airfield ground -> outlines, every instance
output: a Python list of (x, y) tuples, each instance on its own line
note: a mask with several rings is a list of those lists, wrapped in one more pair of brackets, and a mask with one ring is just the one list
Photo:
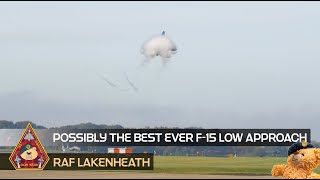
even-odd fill
[[(118, 179), (129, 179), (142, 178), (155, 179), (159, 178), (192, 179), (196, 178), (209, 179), (222, 179), (226, 178), (231, 179), (262, 179), (273, 178), (270, 174), (272, 166), (275, 164), (286, 164), (286, 158), (266, 157), (239, 157), (235, 158), (217, 157), (199, 157), (167, 156), (156, 156), (154, 160), (154, 170), (146, 171), (56, 171), (52, 170), (40, 171), (0, 171), (0, 179), (7, 178), (31, 178), (35, 179), (40, 178), (64, 178), (68, 179), (77, 178), (77, 179), (82, 178), (99, 179), (103, 178)], [(315, 171), (320, 173), (320, 167)]]
[(261, 176), (239, 175), (214, 175), (192, 174), (183, 174), (161, 173), (153, 173), (131, 172), (115, 172), (81, 171), (58, 171), (49, 170), (45, 171), (1, 171), (0, 179), (11, 179), (9, 178), (15, 179), (29, 178), (36, 179), (261, 179), (268, 179), (273, 178), (270, 176)]

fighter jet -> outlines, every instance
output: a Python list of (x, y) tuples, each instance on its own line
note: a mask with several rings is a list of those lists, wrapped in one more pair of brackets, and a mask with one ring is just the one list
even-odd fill
[(34, 138), (32, 134), (31, 135), (30, 130), (28, 130), (28, 132), (24, 138), (25, 140), (29, 141), (34, 140)]
[(20, 159), (18, 156), (19, 155), (16, 155), (15, 160), (13, 161), (15, 161), (18, 168), (20, 168), (21, 157)]
[[(175, 45), (172, 45), (174, 46), (170, 49), (172, 52), (172, 54), (175, 54), (177, 51), (177, 49)], [(165, 36), (165, 31), (162, 31), (161, 35), (164, 36)], [(155, 55), (157, 56), (161, 55), (159, 54), (159, 53)]]
[(144, 42), (140, 51), (141, 53), (145, 55), (146, 59), (145, 63), (157, 56), (160, 56), (165, 62), (167, 58), (168, 59), (172, 57), (170, 56), (177, 53), (177, 48), (175, 44), (170, 38), (166, 36), (165, 31), (162, 31), (162, 33), (158, 35), (154, 36), (145, 42)]

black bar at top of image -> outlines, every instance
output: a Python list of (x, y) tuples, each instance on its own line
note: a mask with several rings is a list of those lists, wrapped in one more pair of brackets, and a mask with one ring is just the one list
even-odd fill
[[(281, 140), (281, 133), (286, 137), (290, 136), (294, 134), (301, 134), (307, 136), (306, 142), (311, 142), (311, 133), (310, 129), (58, 129), (54, 130), (51, 130), (51, 140), (54, 146), (66, 144), (70, 146), (289, 146), (295, 142), (289, 141), (282, 141), (278, 142), (270, 141), (258, 141), (254, 142), (246, 141), (249, 134), (254, 135), (254, 133), (260, 134), (263, 133), (271, 134), (273, 133), (279, 136), (277, 140)], [(107, 142), (74, 142), (66, 141), (68, 142), (63, 142), (59, 140), (53, 143), (53, 133), (64, 134), (65, 139), (70, 133), (95, 133), (98, 137), (99, 133), (107, 135)], [(121, 141), (112, 142), (110, 133), (129, 133), (131, 137), (130, 141), (125, 142)], [(151, 137), (145, 138), (146, 141), (135, 141), (133, 134), (135, 133), (147, 133), (143, 135), (149, 136)], [(242, 134), (242, 138), (241, 141), (234, 141), (234, 139), (230, 142), (226, 141), (231, 137), (231, 135), (237, 133)], [(185, 133), (192, 134), (193, 138), (193, 142), (189, 141), (187, 142), (185, 137), (181, 135), (181, 140), (177, 134)], [(214, 141), (206, 136), (207, 133), (216, 133), (216, 140)], [(202, 133), (204, 138), (197, 141), (195, 141), (196, 135), (198, 133)], [(158, 137), (154, 133), (158, 133), (163, 134), (159, 137), (159, 141), (156, 141)], [(169, 136), (171, 141), (165, 141), (165, 136)], [(292, 136), (296, 138), (297, 140), (297, 136)]]

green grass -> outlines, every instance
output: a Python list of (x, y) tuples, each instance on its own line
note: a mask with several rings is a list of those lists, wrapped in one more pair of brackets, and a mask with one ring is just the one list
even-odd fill
[[(214, 157), (178, 156), (154, 156), (154, 170), (150, 171), (139, 171), (137, 172), (160, 173), (181, 173), (186, 174), (190, 173), (195, 174), (211, 174), (248, 175), (270, 175), (271, 171), (273, 165), (280, 164), (287, 164), (287, 157), (238, 157), (234, 158), (220, 157)], [(314, 171), (320, 174), (320, 166)], [(127, 171), (125, 170), (120, 170), (120, 172)]]
[[(278, 164), (286, 164), (287, 158), (283, 157), (239, 157), (235, 158), (219, 157), (199, 157), (169, 156), (156, 156), (154, 160), (154, 170), (147, 172), (164, 173), (185, 173), (208, 174), (232, 174), (255, 175), (270, 175), (271, 171), (273, 165)], [(320, 168), (316, 168), (315, 172), (320, 173)]]

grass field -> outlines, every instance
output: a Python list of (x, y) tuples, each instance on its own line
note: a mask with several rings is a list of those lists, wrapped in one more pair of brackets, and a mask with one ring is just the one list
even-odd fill
[[(229, 174), (263, 175), (270, 175), (271, 171), (273, 165), (278, 164), (286, 164), (287, 158), (285, 157), (238, 157), (234, 158), (220, 157), (200, 157), (168, 156), (155, 156), (154, 163), (154, 172), (169, 173), (185, 173), (208, 174)], [(320, 173), (320, 167), (315, 170), (318, 173)]]
[[(286, 163), (286, 157), (281, 158), (271, 157), (239, 157), (235, 158), (219, 157), (196, 157), (188, 156), (190, 157), (180, 156), (156, 156), (154, 160), (154, 170), (146, 171), (128, 171), (124, 170), (112, 171), (106, 171), (102, 170), (98, 171), (94, 170), (84, 171), (54, 171), (50, 170), (46, 171), (3, 171), (0, 175), (0, 179), (5, 178), (31, 178), (35, 179), (40, 178), (56, 178), (71, 179), (75, 178), (80, 179), (86, 178), (97, 179), (105, 178), (112, 179), (133, 179), (137, 178), (142, 179), (146, 178), (149, 179), (156, 179), (160, 178), (165, 179), (169, 178), (176, 179), (217, 179), (215, 178), (222, 179), (266, 179), (275, 178), (271, 176), (271, 169), (273, 165)], [(320, 167), (315, 171), (320, 174)], [(280, 179), (278, 177), (274, 179)]]
[[(135, 172), (148, 173), (146, 174), (153, 173), (184, 174), (191, 174), (214, 175), (265, 175), (271, 175), (271, 170), (273, 165), (280, 164), (287, 164), (287, 157), (237, 157), (235, 158), (219, 157), (183, 156), (154, 156), (154, 170), (148, 171), (137, 171)], [(132, 171), (121, 170), (113, 171), (107, 171), (110, 172), (134, 172)], [(314, 171), (320, 174), (320, 166)]]

